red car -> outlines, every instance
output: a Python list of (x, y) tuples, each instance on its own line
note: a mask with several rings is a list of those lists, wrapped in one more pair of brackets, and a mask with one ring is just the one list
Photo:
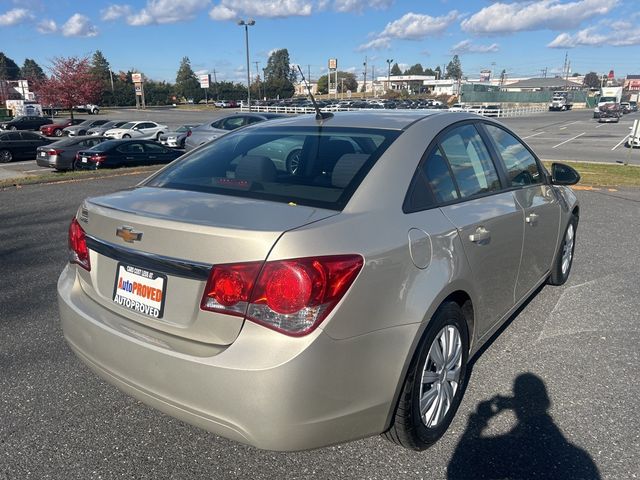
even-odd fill
[(86, 120), (82, 118), (74, 118), (72, 119), (67, 119), (55, 122), (55, 123), (44, 125), (40, 127), (40, 133), (46, 136), (52, 137), (50, 136), (60, 137), (64, 135), (63, 129), (69, 126), (76, 125)]

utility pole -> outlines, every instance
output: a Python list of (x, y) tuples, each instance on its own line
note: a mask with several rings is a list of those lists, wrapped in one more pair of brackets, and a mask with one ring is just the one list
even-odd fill
[(363, 98), (366, 98), (366, 88), (367, 70), (367, 58), (365, 55), (365, 60), (363, 64), (364, 68), (364, 79), (363, 94)]
[(341, 81), (341, 99), (344, 99), (344, 77), (340, 79)]
[(310, 67), (312, 65), (308, 64), (307, 65), (308, 69), (308, 73), (307, 80), (310, 85), (311, 83), (311, 82)]
[(544, 67), (546, 68), (540, 70), (542, 74), (542, 77), (545, 78), (547, 77), (547, 67)]
[(392, 90), (390, 80), (390, 76), (391, 64), (393, 63), (393, 59), (386, 59), (386, 63), (388, 64), (388, 71), (387, 86), (387, 90), (390, 91)]

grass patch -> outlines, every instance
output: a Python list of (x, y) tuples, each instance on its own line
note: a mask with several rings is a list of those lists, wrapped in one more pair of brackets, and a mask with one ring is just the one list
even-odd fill
[(54, 172), (46, 172), (42, 174), (32, 175), (4, 180), (0, 180), (0, 188), (17, 187), (25, 185), (48, 183), (54, 183), (87, 180), (104, 177), (111, 177), (144, 173), (152, 173), (164, 165), (157, 165), (155, 166), (139, 167), (123, 168), (110, 170), (80, 171)]
[[(640, 167), (633, 165), (611, 164), (576, 162), (557, 162), (560, 163), (567, 163), (578, 171), (581, 176), (581, 180), (578, 185), (587, 186), (616, 187), (640, 187)], [(543, 162), (550, 171), (552, 161), (549, 161)]]

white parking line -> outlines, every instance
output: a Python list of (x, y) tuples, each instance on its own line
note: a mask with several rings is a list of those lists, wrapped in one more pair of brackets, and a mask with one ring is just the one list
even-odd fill
[(576, 123), (580, 123), (581, 121), (579, 120), (577, 121), (572, 122), (565, 124), (563, 125), (565, 126), (560, 127), (560, 130), (566, 129), (568, 126)]
[(613, 151), (619, 147), (622, 144), (626, 141), (629, 136), (627, 134), (620, 142), (611, 149), (611, 151)]
[(582, 132), (582, 133), (575, 136), (556, 145), (552, 147), (554, 149), (560, 146), (578, 138), (585, 134), (586, 134), (586, 132)]
[(0, 167), (11, 167), (19, 165), (32, 164), (36, 163), (32, 160), (30, 161), (13, 162), (5, 164), (1, 164)]
[(540, 132), (524, 137), (522, 137), (523, 140), (526, 139), (534, 137), (538, 135), (540, 135), (546, 132), (543, 131), (541, 132)]

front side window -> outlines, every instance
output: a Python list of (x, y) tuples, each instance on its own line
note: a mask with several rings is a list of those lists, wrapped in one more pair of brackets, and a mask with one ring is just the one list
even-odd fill
[(518, 140), (504, 129), (491, 125), (486, 124), (485, 128), (495, 143), (497, 149), (506, 167), (507, 173), (512, 185), (517, 186), (524, 186), (542, 183), (543, 179), (535, 159), (526, 147)]
[(183, 157), (169, 167), (147, 181), (146, 186), (188, 190), (242, 197), (256, 198), (279, 202), (315, 206), (337, 210), (342, 209), (371, 167), (401, 132), (389, 130), (333, 127), (265, 127), (258, 125), (230, 133)]
[(449, 163), (461, 197), (464, 198), (499, 190), (501, 186), (497, 173), (485, 144), (474, 126), (468, 124), (463, 126), (455, 128), (446, 134), (440, 142), (441, 150)]

